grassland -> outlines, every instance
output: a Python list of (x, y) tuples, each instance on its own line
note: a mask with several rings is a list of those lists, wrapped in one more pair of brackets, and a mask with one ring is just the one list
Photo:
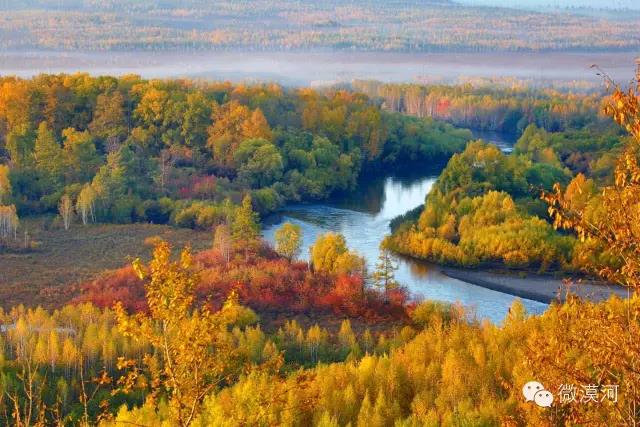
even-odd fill
[(40, 242), (40, 246), (37, 250), (27, 253), (0, 253), (0, 307), (6, 308), (19, 304), (32, 306), (41, 305), (48, 308), (56, 308), (78, 294), (77, 285), (98, 275), (105, 271), (117, 268), (137, 257), (147, 258), (150, 254), (150, 245), (144, 240), (156, 235), (178, 247), (190, 244), (196, 251), (211, 245), (211, 233), (161, 225), (145, 224), (72, 226), (70, 230), (56, 229), (46, 230), (42, 220), (31, 220), (27, 225), (34, 240)]

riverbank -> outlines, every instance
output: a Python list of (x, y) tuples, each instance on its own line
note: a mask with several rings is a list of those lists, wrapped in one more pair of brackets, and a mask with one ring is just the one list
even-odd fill
[(567, 291), (594, 302), (607, 300), (612, 293), (624, 298), (628, 296), (627, 290), (621, 286), (604, 284), (593, 281), (584, 281), (567, 285), (563, 279), (550, 276), (532, 274), (522, 277), (507, 273), (476, 270), (465, 270), (453, 268), (442, 268), (442, 273), (451, 278), (474, 284), (485, 288), (523, 298), (548, 304), (558, 300), (563, 301), (566, 297)]

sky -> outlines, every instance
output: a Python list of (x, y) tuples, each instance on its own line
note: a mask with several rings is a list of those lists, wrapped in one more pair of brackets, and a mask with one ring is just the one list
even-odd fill
[(569, 7), (586, 7), (600, 9), (627, 9), (640, 10), (640, 0), (551, 0), (460, 0), (457, 2), (466, 4), (479, 5), (499, 6), (525, 8), (556, 7), (564, 8)]

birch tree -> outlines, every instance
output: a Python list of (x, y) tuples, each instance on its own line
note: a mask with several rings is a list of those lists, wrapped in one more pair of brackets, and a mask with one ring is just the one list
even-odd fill
[(58, 208), (61, 216), (63, 220), (65, 230), (69, 230), (69, 229), (73, 215), (73, 204), (71, 199), (68, 195), (64, 195), (60, 201)]
[(19, 224), (19, 220), (15, 206), (15, 205), (4, 206), (0, 205), (0, 238), (6, 239), (13, 235), (14, 239), (18, 238), (17, 237), (17, 229)]
[(86, 225), (90, 222), (95, 222), (95, 202), (97, 198), (97, 193), (90, 184), (86, 184), (83, 188), (78, 197), (76, 204), (76, 211), (80, 214), (83, 224)]

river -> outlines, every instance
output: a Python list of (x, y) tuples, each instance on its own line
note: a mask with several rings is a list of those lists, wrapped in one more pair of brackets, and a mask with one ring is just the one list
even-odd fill
[[(300, 225), (303, 233), (301, 258), (308, 260), (309, 249), (320, 234), (330, 231), (339, 232), (345, 236), (348, 246), (364, 256), (370, 269), (374, 268), (379, 252), (379, 246), (384, 237), (390, 232), (389, 225), (391, 219), (423, 204), (426, 195), (430, 190), (440, 172), (436, 167), (422, 171), (418, 176), (387, 176), (368, 180), (353, 194), (342, 196), (325, 203), (288, 205), (276, 214), (268, 218), (263, 229), (263, 234), (266, 240), (273, 243), (275, 230), (284, 222), (288, 221)], [(449, 277), (443, 274), (438, 266), (418, 260), (396, 257), (398, 264), (396, 279), (408, 288), (412, 295), (421, 298), (462, 304), (478, 317), (500, 323), (504, 318), (515, 297), (508, 294), (494, 291)], [(476, 133), (475, 136), (494, 143), (505, 151), (510, 151), (514, 142), (497, 133)], [(548, 305), (534, 301), (521, 299), (529, 313), (541, 313)]]

